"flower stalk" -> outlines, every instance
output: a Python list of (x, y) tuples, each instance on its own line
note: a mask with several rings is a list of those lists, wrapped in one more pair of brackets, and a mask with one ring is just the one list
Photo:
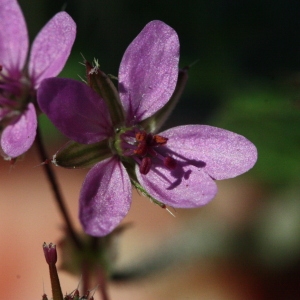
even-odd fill
[(56, 245), (52, 243), (48, 244), (44, 243), (43, 245), (43, 249), (46, 261), (49, 266), (49, 270), (51, 282), (53, 300), (64, 300), (57, 271), (56, 267), (57, 257)]
[[(82, 244), (74, 229), (72, 222), (67, 209), (61, 192), (59, 186), (57, 179), (51, 165), (48, 163), (44, 163), (43, 168), (48, 179), (48, 181), (52, 189), (53, 193), (55, 199), (60, 212), (65, 222), (66, 227), (69, 234), (74, 244), (78, 249), (82, 249)], [(47, 155), (42, 139), (41, 131), (39, 127), (37, 129), (36, 143), (38, 150), (39, 155), (41, 160), (45, 162)]]

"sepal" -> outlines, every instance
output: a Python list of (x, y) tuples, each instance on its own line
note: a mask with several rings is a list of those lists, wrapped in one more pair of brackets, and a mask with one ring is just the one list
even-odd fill
[(176, 87), (170, 99), (165, 106), (164, 106), (153, 115), (151, 117), (147, 118), (139, 123), (139, 125), (147, 131), (150, 132), (154, 132), (152, 133), (158, 132), (158, 131), (170, 115), (177, 104), (183, 92), (187, 82), (188, 78), (188, 71), (189, 67), (183, 67), (185, 68), (179, 70), (179, 72)]
[(80, 144), (74, 141), (70, 141), (64, 146), (53, 156), (52, 163), (59, 166), (66, 168), (90, 168), (98, 162), (103, 160), (111, 156), (111, 151), (108, 144), (108, 138), (100, 142), (92, 144)]
[(112, 122), (115, 127), (117, 127), (124, 123), (125, 119), (125, 115), (123, 107), (121, 103), (117, 89), (113, 83), (110, 77), (101, 70), (98, 61), (94, 60), (95, 65), (94, 67), (87, 61), (85, 61), (86, 69), (87, 81), (88, 85), (94, 89), (104, 100), (109, 110)]
[(148, 198), (151, 202), (165, 209), (166, 207), (167, 206), (163, 203), (159, 201), (150, 195), (139, 183), (139, 182), (133, 179), (131, 179), (131, 182), (132, 184), (137, 190), (139, 192), (144, 196)]

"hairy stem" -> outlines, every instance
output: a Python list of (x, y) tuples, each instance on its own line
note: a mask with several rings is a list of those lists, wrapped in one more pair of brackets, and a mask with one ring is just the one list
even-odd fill
[[(46, 175), (53, 192), (55, 200), (58, 206), (60, 212), (65, 222), (67, 230), (71, 238), (78, 249), (82, 249), (82, 244), (75, 231), (67, 210), (65, 204), (62, 194), (59, 187), (58, 181), (53, 171), (52, 167), (49, 163), (45, 163), (43, 166)], [(36, 142), (41, 161), (45, 161), (48, 157), (42, 140), (42, 136), (40, 128), (38, 126), (37, 131)]]
[(53, 300), (63, 300), (63, 295), (61, 290), (59, 278), (57, 272), (57, 270), (55, 264), (49, 264), (50, 279), (51, 279), (52, 292)]

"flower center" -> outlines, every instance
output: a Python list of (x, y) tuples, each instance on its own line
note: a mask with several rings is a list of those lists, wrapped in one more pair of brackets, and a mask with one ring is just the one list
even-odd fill
[(159, 135), (155, 135), (147, 132), (136, 127), (124, 129), (126, 130), (121, 130), (119, 134), (119, 142), (117, 148), (118, 153), (122, 156), (132, 157), (139, 165), (139, 167), (141, 174), (147, 174), (150, 170), (153, 164), (154, 160), (159, 160), (163, 162), (164, 166), (172, 170), (176, 167), (176, 161), (170, 156), (165, 154), (165, 151), (162, 151), (164, 146), (167, 144), (168, 138)]
[(1, 64), (0, 66), (0, 94), (1, 98), (3, 97), (9, 99), (13, 98), (13, 96), (19, 96), (20, 94), (20, 85), (18, 81), (10, 77), (5, 70)]
[(0, 121), (2, 121), (0, 125), (4, 126), (3, 121), (5, 118), (8, 123), (10, 119), (15, 117), (19, 115), (23, 110), (27, 108), (27, 105), (30, 100), (32, 96), (31, 86), (27, 78), (23, 77), (21, 73), (17, 72), (12, 76), (5, 69), (1, 64), (0, 66)]

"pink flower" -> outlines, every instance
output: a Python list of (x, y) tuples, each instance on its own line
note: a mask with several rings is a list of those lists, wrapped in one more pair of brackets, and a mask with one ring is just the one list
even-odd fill
[(26, 25), (22, 12), (16, 0), (0, 0), (0, 125), (2, 154), (7, 158), (14, 158), (20, 156), (30, 148), (35, 139), (37, 124), (37, 118), (34, 103), (36, 100), (36, 90), (43, 79), (55, 76), (62, 70), (69, 55), (75, 38), (76, 30), (76, 25), (70, 16), (64, 12), (60, 12), (53, 17), (38, 34), (33, 43), (29, 57), (28, 68), (24, 68), (28, 52), (29, 45), (28, 36)]
[[(116, 227), (128, 212), (132, 197), (131, 184), (155, 202), (163, 207), (167, 205), (180, 208), (192, 208), (206, 205), (217, 193), (216, 180), (234, 177), (248, 171), (257, 161), (257, 152), (255, 146), (243, 136), (215, 127), (199, 125), (189, 125), (172, 128), (158, 134), (154, 133), (156, 121), (163, 112), (175, 89), (178, 77), (179, 43), (176, 32), (162, 21), (151, 21), (141, 32), (128, 47), (122, 59), (119, 71), (119, 95), (110, 85), (110, 81), (97, 66), (89, 72), (89, 77), (95, 76), (96, 80), (90, 83), (95, 89), (99, 88), (98, 94), (87, 85), (74, 80), (54, 78), (43, 81), (38, 92), (38, 102), (41, 108), (58, 128), (67, 136), (78, 143), (87, 144), (83, 146), (73, 144), (58, 152), (53, 161), (59, 165), (68, 165), (64, 160), (71, 153), (85, 158), (74, 167), (87, 165), (83, 160), (94, 161), (98, 154), (98, 161), (87, 174), (80, 193), (80, 219), (86, 233), (96, 236), (106, 235)], [(99, 85), (95, 87), (97, 80)], [(108, 89), (102, 87), (108, 85)]]

